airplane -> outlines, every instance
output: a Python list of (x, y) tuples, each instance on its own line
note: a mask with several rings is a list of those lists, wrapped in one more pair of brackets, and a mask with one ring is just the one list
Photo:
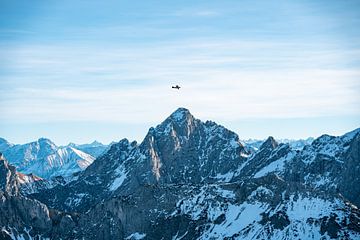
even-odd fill
[(179, 90), (180, 88), (180, 86), (178, 85), (174, 86), (171, 87), (174, 89), (175, 89)]

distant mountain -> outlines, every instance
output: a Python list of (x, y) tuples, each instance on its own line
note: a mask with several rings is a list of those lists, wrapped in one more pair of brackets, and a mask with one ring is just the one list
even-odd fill
[(314, 138), (310, 137), (306, 139), (277, 139), (277, 142), (287, 144), (289, 144), (292, 149), (297, 150), (302, 150), (305, 146), (310, 145), (314, 140)]
[(9, 143), (6, 139), (2, 138), (0, 138), (0, 152), (2, 152), (2, 153), (7, 149), (13, 146), (13, 144)]
[(260, 147), (263, 143), (266, 140), (249, 139), (247, 140), (241, 140), (241, 142), (244, 146), (247, 151), (251, 153), (254, 153), (258, 151)]
[(94, 161), (94, 157), (75, 148), (69, 146), (61, 147), (56, 146), (51, 140), (44, 138), (40, 138), (39, 140), (25, 144), (12, 145), (7, 144), (7, 147), (3, 147), (3, 154), (9, 161), (9, 162), (17, 167), (18, 171), (29, 174), (31, 173), (41, 177), (49, 179), (49, 178), (60, 175), (65, 177), (71, 175), (75, 172), (83, 170), (87, 167)]
[[(314, 140), (314, 138), (310, 137), (306, 139), (276, 139), (276, 141), (280, 143), (289, 144), (292, 149), (297, 150), (302, 150), (306, 145), (310, 145)], [(249, 139), (247, 140), (241, 140), (241, 142), (249, 152), (256, 152), (265, 140)]]
[(67, 146), (75, 148), (96, 158), (107, 151), (113, 143), (108, 144), (110, 145), (105, 145), (97, 141), (95, 141), (89, 144), (79, 144), (71, 143)]
[[(1, 233), (5, 236), (36, 236), (67, 239), (330, 239), (360, 239), (360, 176), (360, 128), (339, 137), (323, 135), (300, 149), (292, 147), (289, 143), (280, 143), (270, 136), (252, 151), (239, 141), (239, 137), (233, 132), (211, 121), (202, 122), (194, 117), (187, 109), (179, 108), (160, 124), (150, 129), (141, 144), (124, 139), (112, 145), (108, 151), (100, 156), (86, 169), (64, 184), (56, 184), (50, 188), (38, 188), (34, 193), (23, 191), (14, 168), (9, 165), (10, 175), (6, 169), (5, 192), (16, 192), (12, 199), (21, 202), (28, 198), (28, 204), (11, 205), (0, 201), (0, 222), (3, 227)], [(42, 202), (43, 209), (56, 209), (54, 214), (35, 215), (39, 222), (50, 222), (50, 224), (37, 225), (28, 221), (27, 215), (22, 214), (18, 209), (42, 213), (38, 209), (38, 201)], [(25, 229), (35, 229), (32, 233)]]

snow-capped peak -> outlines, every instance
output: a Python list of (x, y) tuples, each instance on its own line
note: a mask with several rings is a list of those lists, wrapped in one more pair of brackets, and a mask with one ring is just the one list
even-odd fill
[(170, 118), (176, 121), (180, 121), (184, 120), (187, 116), (191, 115), (191, 114), (189, 110), (185, 108), (181, 108), (181, 107), (179, 108), (170, 115)]
[(11, 145), (6, 146), (2, 149), (3, 153), (10, 163), (16, 166), (18, 170), (26, 174), (32, 173), (44, 178), (49, 178), (53, 176), (60, 175), (68, 176), (87, 167), (94, 161), (95, 157), (92, 156), (76, 148), (68, 146), (64, 147), (59, 147), (49, 139), (45, 138), (40, 138), (36, 141), (25, 144)]

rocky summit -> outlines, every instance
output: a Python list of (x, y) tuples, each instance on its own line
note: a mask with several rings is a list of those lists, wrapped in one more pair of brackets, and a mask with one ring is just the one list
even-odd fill
[(49, 181), (29, 173), (21, 174), (2, 156), (0, 160), (0, 239), (277, 239), (360, 239), (360, 150), (360, 128), (339, 137), (324, 135), (299, 148), (287, 143), (278, 143), (272, 136), (253, 149), (241, 143), (237, 134), (216, 123), (197, 119), (186, 108), (179, 108), (160, 124), (150, 129), (141, 143), (132, 142), (125, 139), (113, 144), (105, 153), (100, 155), (84, 170), (76, 173), (66, 180), (60, 176), (55, 180)]

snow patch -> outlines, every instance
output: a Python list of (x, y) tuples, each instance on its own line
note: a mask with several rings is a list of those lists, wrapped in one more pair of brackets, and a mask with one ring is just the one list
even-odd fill
[(215, 189), (215, 192), (220, 196), (224, 198), (234, 199), (235, 197), (235, 195), (233, 191), (223, 189), (219, 187)]
[(172, 240), (180, 240), (184, 238), (188, 233), (188, 231), (186, 231), (183, 235), (179, 236), (177, 235), (180, 233), (177, 232), (175, 236), (172, 237)]
[(143, 239), (147, 236), (146, 235), (145, 233), (140, 233), (137, 232), (133, 233), (124, 239), (129, 240), (138, 240)]
[(187, 110), (182, 108), (177, 109), (172, 115), (171, 113), (171, 118), (176, 121), (178, 122), (184, 120), (187, 113)]
[(199, 239), (223, 239), (226, 237), (231, 237), (237, 233), (241, 232), (244, 229), (251, 228), (251, 226), (255, 224), (262, 219), (261, 214), (266, 210), (267, 206), (257, 202), (252, 204), (246, 202), (240, 205), (234, 205), (230, 204), (227, 208), (225, 214), (225, 220), (220, 224), (215, 224), (211, 227), (205, 232), (203, 234)]
[(285, 163), (289, 160), (293, 158), (295, 154), (294, 152), (291, 152), (284, 157), (283, 157), (271, 163), (263, 168), (255, 174), (254, 178), (259, 178), (264, 176), (271, 172), (275, 172), (280, 173), (284, 170)]
[(65, 202), (65, 206), (66, 205), (70, 207), (76, 206), (80, 205), (83, 198), (89, 194), (80, 193), (76, 193), (78, 194), (74, 194), (74, 197), (68, 197)]
[(261, 186), (260, 185), (257, 189), (250, 194), (249, 199), (256, 199), (256, 197), (259, 197), (263, 195), (272, 197), (273, 195), (274, 197), (274, 193), (269, 189), (265, 187)]
[(231, 147), (236, 149), (237, 148), (241, 145), (239, 143), (236, 139), (232, 138), (234, 139), (231, 139), (230, 144)]
[(323, 199), (317, 198), (311, 198), (299, 196), (298, 200), (294, 200), (294, 195), (290, 196), (290, 201), (288, 205), (287, 212), (290, 221), (305, 221), (310, 218), (318, 219), (325, 216), (328, 216), (336, 209), (337, 205), (340, 205), (338, 201), (332, 202)]
[(234, 174), (233, 172), (227, 172), (229, 173), (221, 174), (219, 173), (213, 178), (221, 180), (225, 182), (228, 182), (233, 178)]
[(120, 187), (123, 183), (127, 176), (127, 174), (123, 165), (121, 165), (115, 170), (115, 174), (117, 177), (109, 187), (110, 192), (111, 191), (114, 191)]

